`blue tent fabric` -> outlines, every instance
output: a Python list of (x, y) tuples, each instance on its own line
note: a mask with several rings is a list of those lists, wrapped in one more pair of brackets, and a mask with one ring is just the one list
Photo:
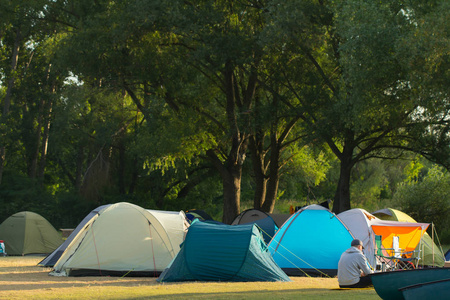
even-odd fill
[(333, 276), (337, 275), (337, 270), (338, 262), (342, 253), (348, 248), (354, 238), (347, 228), (336, 215), (322, 206), (316, 205), (311, 205), (300, 210), (293, 214), (277, 232), (268, 246), (276, 263), (290, 276), (315, 275), (324, 275)]
[(446, 261), (450, 261), (450, 248), (445, 254), (445, 259)]
[(190, 227), (180, 251), (166, 270), (158, 277), (158, 282), (195, 281), (290, 281), (289, 277), (277, 266), (270, 255), (257, 227), (253, 224), (237, 226), (223, 225), (195, 221)]

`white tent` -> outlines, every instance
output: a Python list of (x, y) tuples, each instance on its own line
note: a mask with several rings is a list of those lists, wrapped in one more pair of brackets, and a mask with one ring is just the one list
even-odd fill
[(102, 210), (90, 220), (86, 224), (73, 239), (55, 265), (51, 275), (60, 276), (114, 275), (136, 275), (157, 276), (162, 272), (179, 251), (180, 245), (184, 239), (188, 224), (185, 217), (184, 212), (170, 212), (146, 210), (136, 205), (122, 202), (108, 206)]
[(53, 267), (68, 246), (76, 236), (79, 232), (79, 231), (83, 229), (86, 223), (90, 220), (102, 210), (110, 205), (110, 204), (104, 205), (98, 207), (90, 212), (79, 224), (67, 238), (59, 247), (40, 262), (39, 261), (38, 265), (46, 267)]
[[(360, 239), (363, 243), (364, 249), (364, 253), (372, 267), (375, 267), (377, 262), (375, 254), (376, 250), (375, 239), (375, 235), (379, 235), (381, 231), (384, 233), (383, 246), (386, 248), (392, 248), (392, 236), (402, 236), (402, 247), (400, 248), (414, 250), (429, 224), (425, 223), (413, 223), (383, 220), (379, 219), (363, 209), (356, 208), (342, 212), (337, 215), (348, 228), (355, 238)], [(391, 240), (387, 242), (387, 238), (391, 238)]]

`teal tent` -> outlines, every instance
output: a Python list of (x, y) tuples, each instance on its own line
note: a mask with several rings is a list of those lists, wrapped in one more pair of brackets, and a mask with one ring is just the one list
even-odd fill
[(195, 281), (290, 281), (289, 277), (277, 266), (269, 253), (258, 228), (253, 224), (237, 226), (223, 225), (194, 221), (190, 227), (180, 251), (165, 271), (158, 277), (158, 282)]
[(328, 209), (319, 205), (311, 205), (301, 209), (291, 216), (277, 232), (269, 244), (269, 250), (272, 254), (275, 261), (289, 276), (316, 275), (324, 275), (333, 276), (337, 274), (338, 262), (342, 253), (349, 248), (353, 237), (347, 228), (337, 216)]

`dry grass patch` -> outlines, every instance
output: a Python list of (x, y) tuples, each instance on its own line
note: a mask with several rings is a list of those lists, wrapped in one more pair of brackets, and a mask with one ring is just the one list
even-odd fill
[(366, 299), (379, 299), (373, 289), (353, 290), (338, 290), (337, 278), (319, 278), (291, 277), (292, 282), (251, 282), (247, 283), (241, 282), (234, 283), (226, 282), (157, 283), (156, 278), (146, 277), (127, 277), (123, 278), (113, 277), (55, 277), (47, 275), (51, 269), (36, 266), (42, 257), (0, 257), (0, 299), (146, 299), (150, 298), (171, 299), (288, 299), (297, 299), (301, 296), (310, 299), (347, 299), (359, 297)]

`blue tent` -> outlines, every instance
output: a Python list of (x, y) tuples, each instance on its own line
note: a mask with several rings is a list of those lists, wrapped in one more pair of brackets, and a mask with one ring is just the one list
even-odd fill
[(194, 221), (190, 227), (180, 251), (165, 271), (158, 277), (158, 282), (195, 281), (290, 281), (289, 277), (278, 267), (270, 255), (257, 227), (253, 224), (237, 226), (223, 225)]
[(342, 253), (347, 249), (353, 240), (353, 236), (339, 218), (328, 209), (319, 205), (311, 205), (301, 209), (291, 216), (277, 232), (268, 246), (276, 263), (290, 276), (299, 276), (308, 274), (313, 275), (325, 275), (333, 276), (337, 274), (337, 270), (338, 262)]
[(445, 259), (446, 261), (450, 261), (450, 248), (445, 254)]
[(278, 229), (278, 227), (272, 217), (266, 213), (260, 210), (256, 209), (249, 209), (244, 211), (235, 218), (231, 225), (255, 224), (259, 227), (263, 235), (264, 241), (268, 244)]

